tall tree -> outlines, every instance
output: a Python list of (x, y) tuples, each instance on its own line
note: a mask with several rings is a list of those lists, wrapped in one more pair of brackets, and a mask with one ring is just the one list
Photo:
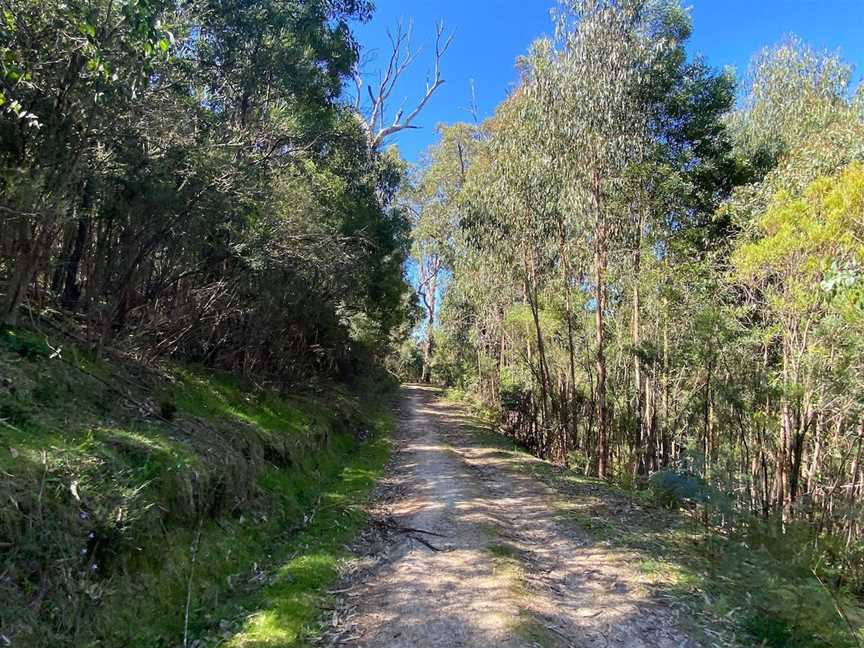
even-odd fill
[(609, 477), (609, 421), (607, 385), (607, 272), (609, 248), (627, 217), (626, 208), (616, 203), (615, 195), (624, 188), (627, 170), (641, 155), (645, 133), (645, 113), (639, 101), (639, 91), (645, 68), (650, 66), (656, 44), (646, 40), (640, 32), (640, 3), (599, 0), (579, 0), (563, 3), (558, 21), (558, 33), (556, 43), (541, 43), (536, 54), (550, 58), (551, 64), (538, 69), (537, 87), (548, 113), (550, 147), (564, 169), (562, 209), (568, 218), (579, 222), (578, 228), (592, 251), (595, 324), (597, 439), (597, 473), (602, 478)]
[(440, 128), (441, 140), (426, 155), (413, 186), (403, 193), (409, 210), (413, 215), (413, 240), (412, 254), (418, 277), (417, 288), (426, 312), (424, 338), (422, 381), (430, 383), (438, 300), (446, 270), (452, 266), (454, 234), (460, 227), (460, 196), (477, 142), (477, 130), (470, 125), (459, 124)]

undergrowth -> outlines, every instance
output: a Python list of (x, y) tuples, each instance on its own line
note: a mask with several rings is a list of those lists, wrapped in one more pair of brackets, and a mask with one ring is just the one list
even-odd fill
[(682, 622), (702, 633), (707, 645), (729, 642), (778, 648), (857, 648), (864, 644), (864, 612), (855, 597), (843, 587), (825, 562), (830, 546), (815, 544), (812, 532), (802, 526), (782, 528), (776, 523), (754, 520), (733, 534), (722, 534), (704, 526), (693, 512), (669, 510), (652, 500), (649, 492), (622, 489), (532, 457), (503, 435), (491, 431), (490, 418), (480, 419), (474, 433), (479, 442), (497, 447), (517, 469), (527, 470), (555, 490), (560, 523), (574, 524), (594, 541), (618, 550), (635, 552), (639, 556), (641, 572), (650, 577), (656, 597), (683, 611)]
[[(342, 546), (362, 521), (362, 502), (387, 456), (386, 436), (392, 422), (384, 393), (357, 395), (335, 386), (316, 396), (286, 395), (254, 389), (232, 377), (197, 368), (168, 366), (156, 371), (121, 358), (99, 359), (68, 343), (17, 330), (0, 332), (0, 629), (0, 643), (15, 646), (137, 646), (218, 645), (295, 645), (304, 625), (315, 619), (324, 587), (333, 576)], [(272, 618), (280, 633), (259, 631)]]
[(858, 641), (846, 621), (858, 614), (854, 599), (842, 591), (831, 592), (810, 570), (814, 559), (808, 538), (789, 530), (782, 534), (778, 527), (760, 523), (733, 534), (722, 534), (704, 527), (697, 515), (663, 509), (646, 500), (645, 494), (626, 491), (544, 464), (534, 471), (561, 494), (557, 507), (563, 523), (575, 523), (597, 542), (615, 549), (637, 552), (640, 570), (651, 578), (656, 596), (685, 611), (680, 618), (695, 631), (704, 633), (706, 642), (717, 642), (712, 627), (737, 643), (776, 647), (856, 647)]

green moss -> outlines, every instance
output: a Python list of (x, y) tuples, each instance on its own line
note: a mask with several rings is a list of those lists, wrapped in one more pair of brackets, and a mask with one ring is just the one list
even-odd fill
[(526, 613), (522, 613), (512, 622), (511, 631), (515, 635), (533, 647), (546, 648), (554, 648), (564, 645), (554, 634), (533, 617)]
[(493, 543), (487, 546), (487, 550), (496, 558), (511, 559), (518, 559), (520, 555), (519, 551), (511, 545), (504, 543)]
[(362, 504), (385, 464), (388, 451), (387, 443), (380, 437), (373, 442), (365, 444), (356, 452), (352, 452), (349, 465), (323, 490), (320, 503), (315, 516), (307, 527), (282, 549), (291, 557), (281, 564), (272, 583), (246, 608), (256, 610), (236, 635), (230, 638), (227, 645), (241, 647), (257, 646), (278, 647), (294, 646), (304, 637), (310, 623), (319, 617), (321, 606), (326, 599), (324, 590), (336, 577), (339, 563), (348, 556), (345, 546), (364, 521)]

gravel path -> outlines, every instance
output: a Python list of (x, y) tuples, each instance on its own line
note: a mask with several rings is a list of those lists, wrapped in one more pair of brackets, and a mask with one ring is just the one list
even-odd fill
[(410, 385), (404, 389), (394, 455), (388, 475), (377, 492), (372, 524), (355, 548), (358, 558), (349, 566), (338, 592), (340, 598), (323, 640), (325, 644), (363, 648), (417, 648), (434, 647), (509, 648), (585, 646), (679, 647), (699, 645), (676, 626), (673, 612), (654, 601), (633, 556), (592, 543), (573, 526), (556, 520), (552, 491), (519, 467), (532, 459), (483, 444), (471, 429), (472, 419), (460, 406), (440, 400), (438, 390)]

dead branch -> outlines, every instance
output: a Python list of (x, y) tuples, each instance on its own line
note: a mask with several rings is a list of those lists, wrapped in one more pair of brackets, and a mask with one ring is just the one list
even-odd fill
[(442, 549), (433, 545), (421, 537), (413, 534), (409, 534), (409, 538), (410, 537), (428, 548), (433, 551), (441, 553)]
[(405, 534), (419, 533), (442, 538), (446, 537), (445, 535), (439, 533), (417, 528), (403, 526), (390, 516), (382, 520), (375, 520), (374, 523), (381, 527)]
[(354, 108), (360, 115), (369, 140), (370, 148), (378, 149), (385, 139), (403, 130), (417, 127), (412, 123), (425, 107), (435, 92), (445, 82), (441, 75), (440, 62), (452, 42), (453, 33), (445, 34), (444, 24), (440, 21), (436, 26), (434, 65), (431, 80), (427, 81), (424, 95), (413, 109), (406, 115), (403, 107), (398, 110), (389, 125), (384, 125), (389, 121), (386, 117), (387, 105), (400, 79), (404, 73), (416, 59), (421, 50), (412, 51), (411, 42), (413, 30), (413, 21), (409, 21), (407, 28), (401, 21), (397, 23), (395, 32), (388, 31), (391, 48), (386, 67), (378, 74), (378, 82), (375, 90), (370, 84), (366, 87), (370, 102), (368, 113), (364, 115), (361, 107), (363, 80), (359, 70), (355, 70), (354, 77), (356, 92)]

